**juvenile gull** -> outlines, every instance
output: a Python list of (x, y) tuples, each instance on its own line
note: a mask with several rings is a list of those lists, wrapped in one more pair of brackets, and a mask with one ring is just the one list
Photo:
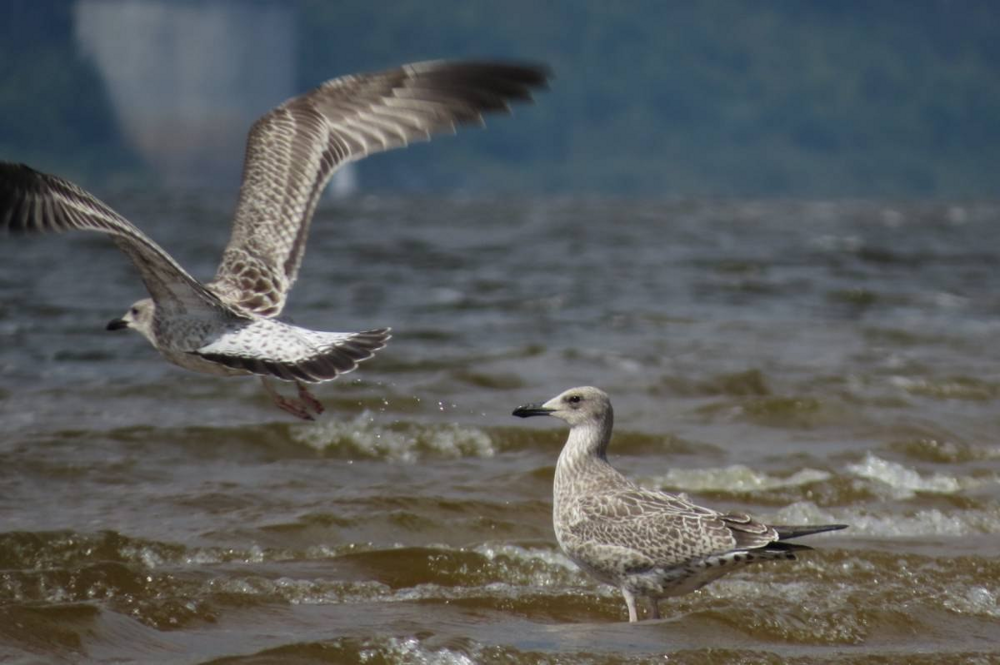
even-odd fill
[[(93, 231), (108, 234), (135, 265), (151, 297), (134, 303), (122, 318), (110, 321), (107, 330), (130, 328), (144, 335), (169, 361), (188, 369), (214, 375), (258, 375), (279, 407), (307, 420), (324, 410), (304, 384), (328, 381), (351, 370), (385, 346), (390, 337), (388, 327), (350, 334), (313, 331), (276, 320), (295, 281), (304, 252), (311, 218), (326, 183), (340, 165), (471, 123), (482, 123), (484, 113), (509, 111), (510, 102), (531, 100), (531, 89), (543, 87), (549, 74), (544, 67), (496, 62), (429, 61), (380, 72), (335, 78), (273, 109), (255, 122), (248, 136), (242, 183), (229, 241), (214, 279), (204, 284), (192, 277), (154, 241), (98, 199), (66, 180), (35, 171), (26, 165), (0, 162), (0, 231), (31, 232)], [(268, 377), (296, 383), (298, 399), (279, 396)]]
[(723, 513), (691, 503), (686, 496), (641, 488), (612, 467), (606, 459), (606, 450), (612, 434), (613, 410), (607, 394), (594, 387), (572, 388), (542, 404), (523, 405), (512, 412), (519, 417), (550, 415), (567, 422), (572, 429), (559, 457), (555, 471), (553, 521), (557, 539), (565, 554), (596, 579), (619, 588), (627, 604), (630, 622), (638, 621), (636, 598), (648, 598), (651, 618), (659, 618), (658, 599), (692, 592), (735, 568), (757, 561), (795, 558), (795, 553), (812, 549), (806, 546), (784, 542), (789, 539), (843, 528), (847, 525), (791, 526), (765, 525), (741, 513)]

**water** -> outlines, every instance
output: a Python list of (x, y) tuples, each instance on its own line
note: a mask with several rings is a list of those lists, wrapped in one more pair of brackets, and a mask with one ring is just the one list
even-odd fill
[[(998, 663), (1000, 653), (1000, 207), (987, 205), (462, 200), (362, 198), (319, 211), (302, 274), (286, 312), (298, 323), (322, 330), (355, 330), (392, 324), (395, 340), (361, 371), (315, 390), (329, 410), (317, 423), (297, 422), (273, 406), (256, 380), (201, 377), (168, 365), (137, 335), (104, 332), (103, 325), (145, 294), (127, 262), (105, 238), (89, 235), (0, 238), (0, 655), (3, 662), (265, 663), (269, 662), (500, 663)], [(689, 492), (701, 502), (783, 523), (848, 522), (851, 530), (810, 538), (817, 551), (794, 562), (748, 567), (692, 595), (661, 603), (665, 620), (630, 626), (618, 592), (588, 580), (557, 550), (550, 522), (552, 472), (565, 433), (557, 422), (513, 420), (511, 409), (584, 383), (608, 390), (618, 411), (612, 463), (649, 486)], [(211, 275), (227, 234), (229, 206), (210, 197), (108, 196), (202, 279)]]

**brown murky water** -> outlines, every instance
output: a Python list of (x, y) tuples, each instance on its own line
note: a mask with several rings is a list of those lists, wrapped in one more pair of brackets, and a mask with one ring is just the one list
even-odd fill
[[(571, 200), (403, 200), (371, 198), (321, 210), (288, 312), (299, 324), (343, 331), (392, 324), (396, 338), (357, 373), (316, 390), (329, 412), (315, 424), (295, 422), (271, 405), (256, 381), (200, 377), (165, 364), (139, 336), (104, 332), (104, 324), (144, 294), (126, 261), (103, 237), (0, 238), (0, 662), (229, 663), (316, 662), (343, 663), (999, 663), (1000, 643), (1000, 206), (857, 203), (635, 203)], [(551, 473), (565, 434), (556, 423), (514, 421), (510, 409), (580, 384), (596, 384), (612, 394), (618, 426), (611, 461), (649, 486), (686, 491), (712, 506), (744, 510), (775, 522), (846, 522), (851, 530), (810, 539), (817, 551), (794, 562), (747, 568), (685, 598), (663, 602), (664, 621), (629, 626), (619, 594), (586, 578), (557, 550), (550, 524)], [(228, 209), (206, 197), (108, 197), (198, 276), (210, 276), (228, 230)]]

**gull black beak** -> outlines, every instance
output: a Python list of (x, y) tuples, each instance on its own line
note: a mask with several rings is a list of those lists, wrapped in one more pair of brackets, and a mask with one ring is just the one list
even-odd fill
[(512, 413), (512, 415), (523, 418), (538, 416), (550, 415), (554, 409), (547, 408), (540, 404), (528, 404), (517, 407)]
[(124, 329), (128, 327), (128, 323), (123, 319), (117, 318), (119, 319), (114, 319), (108, 322), (105, 330), (112, 331)]

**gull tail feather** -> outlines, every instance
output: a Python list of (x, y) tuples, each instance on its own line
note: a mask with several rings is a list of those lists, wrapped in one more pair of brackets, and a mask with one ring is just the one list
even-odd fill
[(779, 537), (779, 541), (783, 541), (802, 537), (818, 533), (845, 529), (849, 525), (841, 524), (829, 524), (827, 525), (797, 526), (781, 525), (771, 525), (777, 533)]

